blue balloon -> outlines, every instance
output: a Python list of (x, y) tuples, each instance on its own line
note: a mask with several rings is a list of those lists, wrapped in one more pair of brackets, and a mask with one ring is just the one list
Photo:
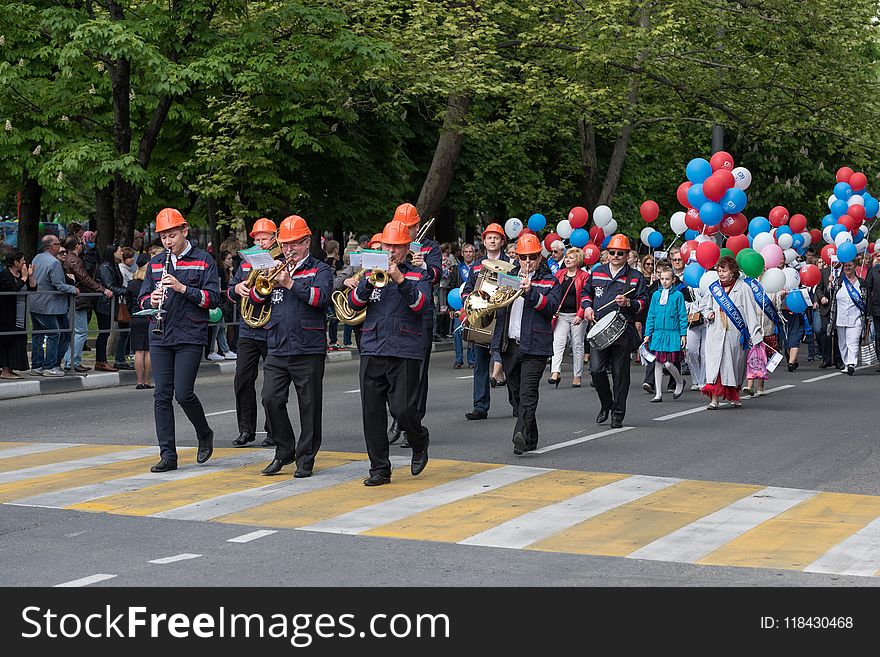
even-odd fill
[(852, 194), (857, 195), (864, 196), (866, 193), (866, 189), (862, 189), (862, 190), (855, 191), (857, 190), (852, 190)]
[(718, 224), (723, 220), (724, 212), (721, 205), (712, 201), (708, 201), (702, 205), (699, 212), (701, 221), (707, 226), (714, 226)]
[(691, 185), (687, 192), (687, 197), (689, 202), (693, 208), (699, 209), (704, 203), (709, 202), (702, 191), (703, 187), (701, 183)]
[(853, 236), (853, 241), (854, 245), (859, 243), (865, 239), (865, 237), (864, 233), (860, 230), (856, 230)]
[(838, 259), (841, 263), (847, 263), (853, 261), (857, 255), (857, 250), (855, 244), (851, 242), (845, 242), (838, 247), (836, 252)]
[(602, 243), (601, 248), (607, 248), (612, 236), (610, 235), (609, 235), (604, 238)]
[(712, 169), (710, 163), (706, 160), (702, 158), (694, 158), (686, 165), (686, 175), (689, 181), (695, 184), (701, 183), (712, 174)]
[(461, 296), (461, 292), (459, 288), (453, 288), (448, 292), (447, 299), (447, 305), (454, 310), (460, 310), (463, 304)]
[(589, 232), (582, 228), (577, 228), (572, 231), (569, 237), (569, 242), (572, 247), (583, 248), (589, 241)]
[(840, 224), (836, 224), (831, 228), (830, 235), (833, 240), (839, 234), (843, 232), (847, 232), (846, 226)]
[(795, 313), (801, 313), (805, 311), (807, 307), (807, 304), (802, 293), (797, 290), (792, 290), (785, 296), (785, 303), (789, 310)]
[(691, 229), (689, 229), (685, 231), (684, 236), (685, 241), (687, 241), (695, 239), (700, 233), (698, 231)]
[(848, 206), (847, 202), (839, 199), (837, 199), (831, 204), (830, 209), (832, 216), (836, 219), (838, 218), (847, 212)]
[(793, 231), (791, 229), (788, 225), (783, 225), (776, 228), (776, 237), (782, 234), (786, 234), (793, 235)]
[(802, 234), (798, 233), (798, 234), (793, 235), (793, 239), (792, 248), (796, 250), (800, 249), (804, 243), (804, 238)]
[(696, 262), (691, 262), (684, 269), (682, 277), (683, 281), (689, 286), (694, 288), (699, 287), (700, 281), (706, 270)]
[(748, 230), (750, 237), (755, 238), (759, 233), (770, 232), (772, 227), (768, 219), (760, 216), (756, 216), (750, 221)]
[(866, 194), (864, 198), (865, 202), (865, 206), (866, 218), (873, 218), (877, 216), (878, 212), (880, 212), (880, 201), (873, 197), (870, 197)]
[(840, 200), (846, 201), (852, 196), (853, 192), (852, 188), (848, 183), (844, 182), (837, 182), (834, 187), (833, 192), (836, 198)]
[(537, 233), (545, 228), (547, 223), (545, 216), (539, 213), (534, 213), (528, 220), (527, 225), (529, 229)]
[(720, 204), (726, 214), (736, 214), (742, 211), (745, 207), (747, 203), (747, 196), (744, 191), (736, 188), (730, 188), (725, 193), (720, 202)]
[(648, 245), (652, 248), (659, 248), (663, 243), (663, 235), (659, 231), (655, 231), (650, 233), (647, 239)]
[(832, 214), (827, 214), (822, 220), (822, 228), (823, 230), (828, 227), (836, 224), (837, 222), (836, 218)]

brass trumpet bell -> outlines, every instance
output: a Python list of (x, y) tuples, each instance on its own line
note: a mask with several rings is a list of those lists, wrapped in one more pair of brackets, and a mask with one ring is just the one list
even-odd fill
[(375, 287), (378, 288), (382, 288), (386, 286), (389, 280), (389, 277), (386, 271), (380, 270), (373, 270), (367, 280)]
[[(288, 267), (289, 263), (285, 260), (274, 268), (266, 270), (251, 270), (247, 280), (247, 285), (252, 288), (257, 295), (262, 298), (268, 298), (271, 294), (275, 281), (280, 273)], [(253, 328), (261, 328), (267, 324), (271, 316), (271, 303), (254, 304), (249, 297), (243, 297), (240, 302), (240, 313), (243, 321)], [(277, 243), (270, 251), (270, 255), (277, 260), (279, 257), (283, 258), (283, 253)]]

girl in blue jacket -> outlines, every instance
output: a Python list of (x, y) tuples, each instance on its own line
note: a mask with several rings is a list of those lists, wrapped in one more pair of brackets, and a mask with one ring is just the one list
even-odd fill
[(651, 402), (662, 402), (663, 368), (669, 371), (676, 384), (672, 398), (679, 399), (684, 389), (684, 380), (679, 370), (679, 364), (683, 359), (688, 325), (685, 301), (682, 293), (673, 288), (674, 276), (671, 269), (665, 268), (659, 271), (661, 287), (654, 292), (650, 304), (646, 322), (644, 343), (656, 357), (656, 363), (663, 365), (654, 367), (655, 387), (656, 394)]

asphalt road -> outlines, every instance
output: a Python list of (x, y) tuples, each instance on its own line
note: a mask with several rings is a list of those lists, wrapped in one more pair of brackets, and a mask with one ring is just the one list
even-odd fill
[[(608, 425), (596, 426), (597, 397), (585, 378), (583, 388), (571, 389), (568, 369), (558, 390), (542, 383), (538, 415), (541, 452), (514, 457), (510, 440), (513, 423), (504, 388), (495, 388), (489, 420), (469, 422), (462, 415), (471, 408), (471, 369), (452, 369), (453, 353), (443, 351), (433, 356), (427, 425), (431, 431), (431, 458), (457, 461), (778, 487), (880, 497), (876, 398), (880, 381), (872, 366), (849, 378), (804, 362), (797, 372), (777, 371), (768, 383), (768, 396), (746, 400), (741, 411), (726, 407), (712, 413), (705, 411), (705, 397), (689, 391), (679, 400), (653, 404), (641, 388), (642, 369), (635, 366), (624, 431), (608, 433)], [(787, 569), (719, 566), (462, 545), (438, 542), (303, 531), (281, 531), (244, 544), (228, 540), (254, 531), (257, 527), (9, 505), (0, 506), (0, 533), (6, 566), (0, 575), (0, 585), (51, 586), (100, 573), (115, 576), (95, 586), (191, 585), (426, 586), (878, 586), (878, 578), (798, 572)], [(151, 393), (129, 387), (0, 401), (0, 441), (154, 446)], [(324, 390), (324, 451), (364, 453), (356, 360), (327, 366)], [(215, 433), (215, 446), (228, 446), (237, 435), (231, 375), (200, 378), (196, 387)], [(178, 445), (195, 446), (194, 434), (182, 413), (178, 412)], [(181, 554), (200, 556), (161, 565), (149, 561)], [(270, 451), (249, 447), (255, 461), (271, 459)], [(391, 446), (392, 454), (408, 459), (410, 451)]]

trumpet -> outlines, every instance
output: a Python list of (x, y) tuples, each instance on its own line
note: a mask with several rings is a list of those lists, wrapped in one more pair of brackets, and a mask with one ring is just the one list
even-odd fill
[[(348, 291), (338, 290), (331, 295), (331, 301), (333, 304), (337, 319), (344, 324), (352, 326), (360, 325), (364, 320), (366, 316), (366, 308), (358, 311), (352, 308), (349, 302), (348, 295)], [(372, 270), (367, 280), (376, 288), (382, 288), (386, 286), (389, 280), (387, 272), (380, 270)], [(356, 283), (362, 279), (366, 271), (362, 269), (355, 276)]]
[[(265, 270), (252, 270), (247, 280), (247, 285), (252, 288), (257, 297), (266, 300), (271, 295), (276, 280), (282, 271), (289, 270), (292, 263), (291, 259), (286, 259), (275, 267)], [(248, 296), (242, 298), (240, 302), (240, 313), (243, 321), (253, 328), (260, 328), (266, 325), (271, 317), (271, 303), (255, 304)], [(270, 252), (275, 258), (282, 252), (277, 246)]]
[[(164, 301), (167, 295), (167, 291), (164, 285), (162, 287), (162, 295), (158, 307), (158, 312), (156, 316), (156, 321), (152, 331), (153, 334), (158, 335), (164, 334), (164, 313), (168, 311), (163, 310)], [(171, 262), (172, 250), (168, 249), (166, 253), (166, 257), (162, 274), (162, 280), (167, 273), (168, 273)]]

